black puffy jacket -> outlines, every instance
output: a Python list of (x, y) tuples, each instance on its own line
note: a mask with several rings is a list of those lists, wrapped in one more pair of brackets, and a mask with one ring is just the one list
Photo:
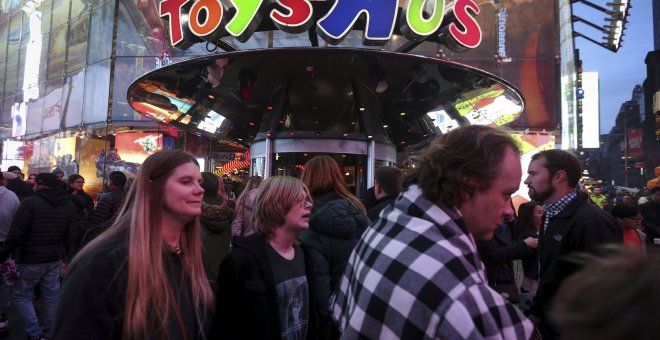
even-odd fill
[(31, 264), (46, 263), (61, 260), (67, 261), (75, 250), (75, 238), (79, 222), (79, 218), (74, 205), (67, 197), (66, 191), (62, 189), (43, 188), (30, 197), (21, 202), (14, 216), (7, 238), (0, 248), (0, 261), (4, 261), (14, 250), (20, 247), (18, 261), (20, 263)]
[(317, 276), (316, 303), (318, 307), (322, 325), (329, 317), (329, 302), (331, 294), (337, 289), (350, 255), (360, 237), (369, 224), (368, 217), (349, 201), (334, 192), (330, 192), (323, 195), (315, 200), (309, 224), (310, 228), (300, 234), (300, 241), (309, 250)]

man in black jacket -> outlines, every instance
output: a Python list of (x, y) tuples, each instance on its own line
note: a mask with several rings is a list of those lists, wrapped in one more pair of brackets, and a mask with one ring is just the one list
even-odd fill
[[(18, 249), (17, 263), (20, 276), (13, 289), (13, 301), (23, 321), (24, 329), (29, 336), (36, 339), (48, 337), (59, 296), (60, 287), (59, 278), (62, 261), (67, 263), (74, 250), (75, 231), (79, 221), (74, 205), (68, 198), (62, 182), (52, 173), (42, 173), (37, 176), (36, 194), (24, 200), (19, 206), (14, 216), (7, 238), (0, 248), (0, 261), (4, 262), (12, 252)], [(33, 304), (35, 286), (40, 286), (42, 319), (38, 320)]]
[(123, 203), (125, 195), (125, 186), (127, 182), (127, 177), (122, 171), (114, 171), (109, 174), (107, 185), (107, 189), (98, 196), (100, 197), (94, 212), (90, 218), (90, 223), (93, 225), (101, 224), (109, 221), (112, 222)]
[(21, 172), (20, 168), (16, 166), (10, 166), (7, 171), (16, 175), (16, 177), (7, 181), (5, 185), (6, 188), (12, 191), (16, 194), (20, 201), (22, 201), (26, 198), (34, 194), (31, 184), (26, 182), (22, 180), (20, 176)]
[(371, 221), (375, 221), (382, 210), (388, 205), (392, 204), (401, 191), (401, 177), (402, 173), (400, 169), (390, 166), (386, 166), (378, 169), (375, 173), (374, 180), (375, 178), (374, 192), (376, 199), (372, 207), (368, 209), (367, 215)]
[(540, 269), (539, 267), (540, 284), (530, 313), (540, 318), (539, 330), (544, 339), (556, 339), (560, 336), (553, 326), (548, 323), (545, 313), (562, 281), (577, 269), (564, 260), (567, 254), (575, 252), (586, 252), (595, 253), (603, 243), (622, 243), (623, 235), (615, 220), (608, 214), (590, 201), (586, 193), (575, 190), (582, 171), (578, 159), (567, 151), (559, 150), (546, 150), (533, 156), (528, 169), (528, 176), (524, 183), (529, 187), (529, 197), (544, 204), (544, 212), (539, 238)]

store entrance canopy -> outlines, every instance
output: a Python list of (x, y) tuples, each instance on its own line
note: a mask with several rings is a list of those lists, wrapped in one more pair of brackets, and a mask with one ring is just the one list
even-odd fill
[(282, 48), (274, 49), (239, 51), (211, 55), (166, 66), (146, 74), (134, 82), (128, 90), (128, 101), (137, 112), (179, 128), (248, 146), (253, 141), (268, 137), (287, 138), (307, 137), (311, 138), (368, 139), (394, 144), (399, 148), (418, 143), (462, 125), (473, 124), (500, 126), (514, 120), (523, 110), (524, 102), (520, 92), (507, 82), (486, 72), (454, 62), (408, 54), (362, 49), (330, 48)]

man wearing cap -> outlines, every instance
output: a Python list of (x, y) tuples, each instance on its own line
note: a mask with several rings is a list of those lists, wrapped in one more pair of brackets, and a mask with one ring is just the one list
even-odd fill
[[(5, 188), (4, 184), (7, 178), (12, 179), (16, 177), (15, 173), (7, 172), (3, 172), (0, 181), (0, 246), (3, 244), (8, 232), (14, 215), (20, 203), (18, 197), (11, 191)], [(9, 292), (5, 284), (4, 280), (0, 277), (0, 333), (3, 333), (7, 331), (8, 324), (7, 315), (7, 309), (9, 305)]]
[[(31, 184), (23, 181), (20, 176), (21, 174), (21, 169), (17, 166), (11, 166), (8, 168), (8, 172), (16, 175), (5, 183), (6, 188), (14, 192), (19, 199), (21, 201), (30, 196), (34, 193)], [(6, 175), (3, 174), (3, 178), (7, 179), (8, 174)]]
[[(74, 253), (75, 233), (79, 220), (75, 207), (67, 198), (67, 194), (63, 187), (63, 183), (52, 173), (40, 173), (36, 179), (35, 195), (22, 201), (15, 214), (5, 242), (0, 247), (0, 261), (6, 260), (12, 252), (18, 250), (17, 263), (20, 276), (13, 289), (13, 301), (23, 321), (24, 329), (28, 336), (37, 339), (41, 337), (48, 338), (60, 292), (59, 275), (62, 262), (68, 263), (70, 255)], [(33, 305), (34, 289), (39, 284), (42, 301), (41, 309), (42, 320), (38, 319)]]

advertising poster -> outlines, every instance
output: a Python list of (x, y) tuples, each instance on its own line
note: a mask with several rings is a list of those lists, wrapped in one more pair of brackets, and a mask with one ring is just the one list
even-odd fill
[(47, 87), (47, 93), (44, 99), (44, 104), (42, 116), (42, 132), (57, 130), (59, 130), (62, 119), (62, 89), (60, 80), (50, 81)]
[[(81, 139), (79, 142), (80, 148), (80, 152), (78, 161), (79, 165), (79, 174), (85, 178), (85, 183), (84, 190), (94, 198), (97, 196), (95, 194), (103, 189), (103, 168), (97, 166), (97, 159), (101, 153), (102, 154), (106, 144), (103, 140), (90, 138), (92, 139)], [(109, 173), (105, 175), (107, 177)]]
[[(483, 33), (482, 41), (479, 47), (462, 53), (447, 52), (447, 58), (462, 63), (482, 69), (501, 77), (515, 85), (522, 93), (526, 100), (526, 107), (522, 114), (506, 124), (512, 128), (529, 128), (555, 130), (559, 122), (560, 112), (558, 102), (556, 74), (559, 61), (558, 52), (555, 6), (545, 1), (517, 0), (508, 0), (494, 1), (478, 0), (480, 12), (477, 18)], [(473, 117), (477, 121), (483, 117)]]
[(64, 138), (56, 138), (53, 152), (51, 158), (51, 163), (53, 168), (58, 168), (63, 171), (66, 177), (72, 174), (77, 174), (79, 171), (78, 163), (75, 158), (76, 152), (76, 146), (79, 139), (75, 137), (68, 137)]
[(642, 128), (636, 128), (634, 129), (627, 129), (627, 141), (628, 151), (627, 153), (628, 157), (643, 157), (643, 146), (642, 142), (643, 130)]
[(96, 155), (95, 165), (96, 173), (96, 177), (108, 176), (111, 171), (122, 171), (136, 175), (139, 167), (148, 156), (161, 149), (163, 145), (163, 135), (158, 133), (135, 133), (121, 133), (116, 135), (114, 146), (107, 149), (101, 149)]

